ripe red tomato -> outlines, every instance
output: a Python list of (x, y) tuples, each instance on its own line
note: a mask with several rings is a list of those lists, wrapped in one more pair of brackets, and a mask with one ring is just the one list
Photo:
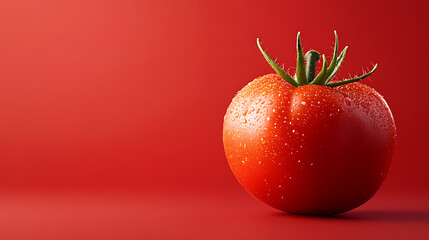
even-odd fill
[[(328, 84), (326, 80), (329, 76), (324, 79), (316, 78), (307, 68), (303, 75), (306, 79), (296, 80), (292, 78), (290, 79), (282, 79), (279, 75), (285, 74), (270, 74), (257, 78), (240, 90), (232, 101), (224, 118), (223, 140), (225, 153), (232, 171), (243, 187), (256, 198), (275, 208), (286, 212), (305, 215), (332, 215), (350, 210), (364, 203), (372, 197), (383, 183), (391, 163), (396, 130), (392, 115), (387, 103), (379, 93), (364, 84), (351, 83), (357, 80), (354, 79)], [(324, 57), (324, 66), (320, 72), (330, 73)], [(298, 65), (300, 61), (300, 40), (298, 35)], [(310, 57), (307, 57), (307, 66), (312, 63)], [(291, 79), (294, 80), (297, 86), (288, 83)], [(317, 79), (324, 84), (313, 83)], [(297, 78), (299, 78), (299, 67), (297, 67)], [(263, 52), (267, 60), (272, 60)], [(282, 71), (273, 66), (277, 72)]]

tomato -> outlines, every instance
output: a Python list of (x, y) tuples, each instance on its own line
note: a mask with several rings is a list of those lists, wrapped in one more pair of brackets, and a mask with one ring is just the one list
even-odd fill
[[(334, 56), (337, 60), (328, 67), (324, 58), (324, 66), (316, 78), (314, 68), (319, 57), (307, 56), (318, 52), (306, 54), (307, 66), (303, 66), (303, 55), (298, 34), (298, 64), (296, 78), (286, 77), (284, 72), (261, 50), (269, 62), (279, 74), (270, 74), (257, 78), (245, 86), (233, 99), (224, 118), (223, 138), (225, 153), (232, 171), (242, 186), (257, 199), (279, 210), (295, 214), (314, 215), (329, 215), (341, 213), (356, 208), (370, 199), (377, 191), (385, 179), (391, 164), (393, 149), (395, 143), (396, 129), (391, 111), (382, 96), (373, 89), (356, 81), (363, 79), (350, 79), (340, 82), (328, 83), (332, 77), (325, 74), (335, 74), (335, 64), (340, 64), (345, 53), (337, 57), (337, 34)], [(298, 79), (300, 74), (306, 79)]]

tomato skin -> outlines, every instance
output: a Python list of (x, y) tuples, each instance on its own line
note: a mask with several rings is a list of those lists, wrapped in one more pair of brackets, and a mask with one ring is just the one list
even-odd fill
[(224, 118), (223, 139), (226, 156), (233, 173), (244, 188), (256, 198), (277, 209), (290, 213), (310, 215), (330, 215), (345, 212), (363, 204), (375, 194), (385, 179), (391, 162), (396, 133), (395, 123), (387, 103), (375, 90), (363, 84), (353, 83), (333, 88), (324, 86), (310, 85), (295, 87), (287, 83), (276, 74), (268, 74), (254, 80), (237, 93), (230, 105)]

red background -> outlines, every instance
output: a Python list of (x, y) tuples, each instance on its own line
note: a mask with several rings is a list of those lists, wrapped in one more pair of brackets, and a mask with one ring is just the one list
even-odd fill
[[(380, 236), (428, 235), (429, 211), (427, 136), (428, 132), (427, 95), (428, 36), (426, 15), (429, 10), (428, 3), (422, 0), (400, 1), (209, 1), (49, 1), (1, 0), (0, 5), (0, 186), (3, 197), (0, 204), (3, 214), (0, 221), (0, 236), (18, 239), (24, 236), (48, 236), (54, 227), (56, 236), (68, 237), (129, 236), (189, 236), (180, 230), (188, 227), (199, 236), (209, 233), (219, 237), (232, 236), (236, 237), (265, 235), (278, 236), (311, 236), (317, 233), (327, 237), (330, 232), (322, 229), (340, 225), (344, 232), (374, 232)], [(260, 37), (267, 52), (292, 71), (295, 64), (295, 41), (297, 32), (301, 31), (304, 50), (315, 49), (331, 57), (333, 45), (333, 29), (338, 31), (341, 49), (350, 46), (338, 77), (360, 74), (377, 62), (379, 67), (374, 75), (363, 82), (375, 88), (385, 97), (394, 115), (398, 131), (398, 142), (393, 164), (386, 182), (376, 197), (361, 208), (345, 215), (359, 220), (357, 224), (344, 223), (342, 219), (325, 219), (284, 216), (252, 199), (235, 180), (224, 157), (222, 142), (222, 124), (225, 111), (235, 93), (255, 77), (272, 72), (257, 48), (255, 38)], [(292, 222), (298, 225), (293, 228), (279, 228)], [(236, 228), (221, 228), (232, 223), (239, 223)], [(305, 230), (314, 225), (318, 226), (314, 232)], [(172, 219), (188, 219), (177, 223)], [(220, 228), (204, 228), (205, 224)], [(129, 199), (138, 199), (129, 206)], [(262, 226), (257, 233), (254, 226)]]

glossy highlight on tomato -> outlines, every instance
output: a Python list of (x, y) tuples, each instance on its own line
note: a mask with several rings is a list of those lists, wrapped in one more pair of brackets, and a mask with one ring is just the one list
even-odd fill
[[(348, 80), (344, 84), (328, 83), (331, 76), (319, 77), (322, 72), (329, 73), (325, 58), (324, 66), (318, 76), (311, 73), (311, 59), (307, 58), (307, 65), (300, 68), (306, 70), (296, 74), (296, 78), (300, 75), (306, 79), (285, 79), (278, 74), (270, 74), (256, 78), (236, 94), (228, 108), (224, 119), (223, 138), (225, 153), (232, 171), (242, 186), (254, 197), (275, 208), (289, 213), (309, 215), (330, 215), (345, 212), (360, 206), (371, 198), (377, 191), (385, 179), (390, 166), (395, 142), (396, 130), (392, 114), (386, 102), (379, 93), (366, 85)], [(298, 65), (303, 63), (300, 59), (300, 39), (298, 34)], [(313, 84), (315, 80), (324, 84)]]

